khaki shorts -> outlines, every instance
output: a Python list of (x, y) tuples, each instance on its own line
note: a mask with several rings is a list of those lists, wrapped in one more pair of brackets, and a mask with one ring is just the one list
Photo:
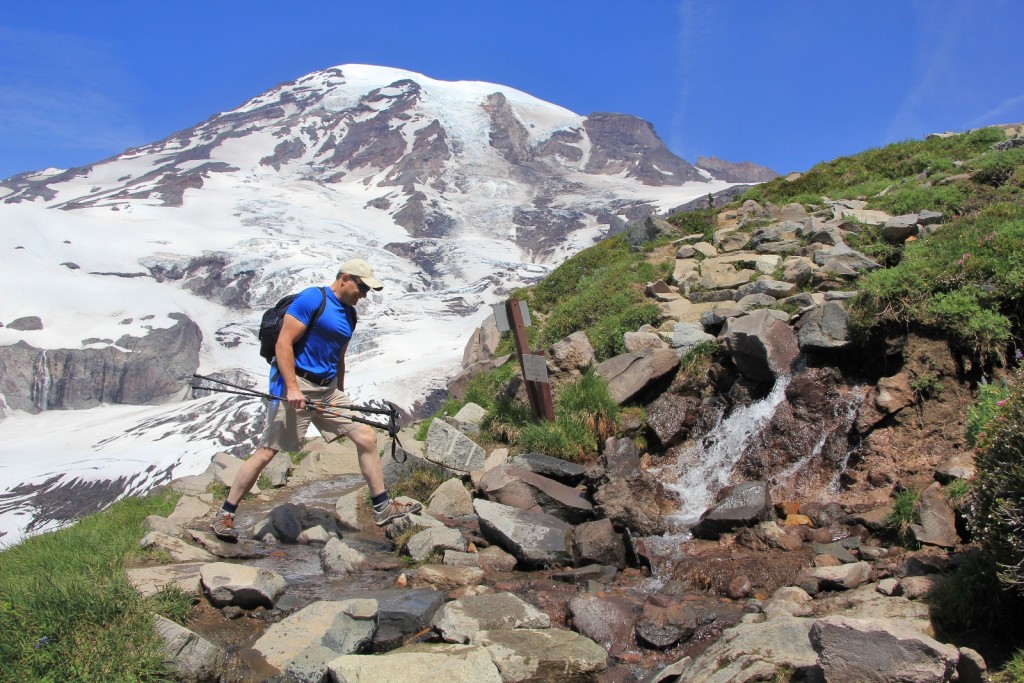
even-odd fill
[[(281, 451), (300, 451), (310, 423), (314, 424), (325, 439), (332, 441), (348, 433), (359, 425), (343, 414), (327, 415), (318, 411), (302, 409), (296, 410), (283, 401), (269, 402), (266, 426), (259, 445)], [(327, 402), (336, 407), (330, 411), (334, 413), (345, 413), (343, 407), (353, 404), (351, 399), (333, 384), (326, 387), (321, 387), (297, 376), (297, 381), (300, 389), (307, 399)]]

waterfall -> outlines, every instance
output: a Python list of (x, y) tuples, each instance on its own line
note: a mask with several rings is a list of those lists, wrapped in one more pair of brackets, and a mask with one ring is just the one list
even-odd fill
[(732, 471), (751, 439), (757, 435), (773, 416), (777, 407), (785, 400), (785, 391), (791, 380), (791, 376), (779, 377), (768, 396), (748, 406), (736, 408), (728, 417), (719, 420), (718, 424), (703, 438), (695, 440), (681, 452), (677, 461), (678, 471), (674, 482), (666, 482), (665, 487), (677, 495), (680, 502), (680, 509), (674, 516), (680, 524), (689, 525), (696, 522), (700, 515), (713, 503), (715, 494), (730, 481)]
[(50, 385), (50, 375), (46, 355), (46, 350), (42, 350), (34, 363), (33, 371), (32, 394), (32, 400), (35, 406), (41, 411), (46, 411), (48, 407), (48, 393)]

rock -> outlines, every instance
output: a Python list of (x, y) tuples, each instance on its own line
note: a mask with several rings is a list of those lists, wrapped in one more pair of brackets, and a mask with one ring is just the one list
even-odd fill
[(495, 317), (491, 313), (472, 334), (464, 350), (462, 366), (467, 367), (475, 363), (486, 361), (491, 359), (496, 351), (500, 338), (500, 333), (497, 328)]
[(799, 354), (798, 339), (790, 326), (774, 317), (769, 311), (759, 310), (744, 316), (727, 320), (719, 337), (726, 351), (736, 365), (741, 374), (756, 381), (773, 382), (778, 374), (790, 373), (793, 362)]
[(679, 364), (679, 358), (675, 351), (668, 349), (657, 349), (643, 354), (629, 353), (616, 356), (595, 366), (595, 372), (608, 382), (610, 396), (620, 405), (634, 399), (668, 376), (676, 370)]
[(658, 650), (666, 650), (672, 647), (682, 640), (683, 634), (681, 630), (671, 625), (660, 625), (650, 621), (643, 621), (636, 626), (636, 636), (638, 643), (647, 648)]
[(451, 478), (442, 483), (431, 495), (427, 502), (427, 512), (451, 518), (473, 514), (472, 501), (472, 495), (458, 478)]
[(601, 646), (578, 634), (562, 629), (518, 629), (514, 630), (481, 631), (474, 640), (486, 648), (501, 674), (501, 680), (505, 683), (553, 683), (565, 681), (592, 681), (607, 668), (608, 654)]
[(550, 363), (558, 373), (567, 373), (571, 376), (579, 375), (595, 363), (595, 352), (589, 340), (584, 331), (577, 331), (552, 346), (547, 353)]
[(465, 433), (478, 433), (481, 423), (487, 412), (484, 408), (475, 403), (469, 402), (464, 405), (456, 414), (452, 419), (455, 424), (456, 428)]
[(619, 528), (626, 528), (642, 536), (654, 535), (664, 533), (665, 525), (661, 517), (660, 502), (663, 498), (661, 485), (652, 474), (635, 469), (632, 473), (609, 476), (607, 482), (600, 486), (593, 497), (598, 515), (608, 519)]
[(314, 602), (297, 612), (270, 626), (258, 640), (252, 645), (252, 649), (261, 654), (270, 665), (280, 669), (310, 646), (322, 645), (334, 651), (335, 656), (352, 652), (357, 648), (366, 648), (372, 639), (378, 603), (372, 599), (352, 599), (339, 601), (323, 600)]
[(268, 536), (279, 542), (290, 543), (297, 543), (305, 530), (321, 527), (327, 532), (328, 536), (341, 534), (341, 528), (335, 511), (330, 511), (308, 506), (304, 504), (285, 503), (272, 509), (265, 518), (256, 524), (253, 530), (253, 537), (266, 540)]
[(678, 230), (670, 223), (654, 215), (650, 215), (646, 218), (629, 222), (626, 226), (625, 232), (630, 243), (634, 248), (660, 237), (669, 236), (678, 234)]
[(752, 294), (765, 294), (776, 300), (785, 298), (794, 295), (797, 290), (797, 285), (793, 283), (782, 281), (778, 281), (768, 277), (763, 276), (757, 280), (746, 284), (739, 287), (736, 294), (737, 300)]
[(447, 550), (465, 551), (466, 543), (458, 530), (445, 527), (441, 528), (428, 528), (413, 535), (409, 540), (407, 546), (410, 557), (417, 562), (425, 561), (434, 554)]
[(429, 589), (392, 589), (362, 593), (359, 597), (375, 599), (378, 605), (377, 618), (378, 627), (374, 639), (373, 650), (378, 652), (392, 649), (400, 645), (406, 637), (420, 632), (429, 627), (434, 614), (445, 601), (444, 593)]
[(471, 586), (480, 584), (484, 581), (485, 575), (483, 570), (477, 567), (461, 567), (442, 565), (424, 565), (417, 570), (415, 576), (415, 582), (417, 586), (429, 586), (437, 590), (446, 591), (466, 586)]
[(322, 568), (328, 574), (349, 574), (360, 573), (366, 570), (369, 563), (365, 555), (350, 547), (338, 538), (331, 538), (320, 551), (319, 555)]
[(510, 593), (504, 592), (472, 596), (446, 603), (436, 612), (431, 624), (447, 642), (460, 643), (469, 643), (481, 630), (504, 630), (526, 628), (549, 628), (551, 624), (549, 616)]
[(14, 319), (7, 324), (8, 329), (23, 331), (37, 331), (43, 329), (43, 324), (41, 318), (37, 316), (25, 316)]
[(786, 586), (778, 589), (763, 606), (763, 611), (769, 619), (774, 619), (780, 616), (795, 616), (800, 617), (807, 616), (813, 613), (813, 598), (804, 590), (795, 586)]
[(943, 644), (898, 622), (882, 620), (865, 620), (836, 616), (831, 616), (817, 620), (809, 631), (809, 639), (818, 656), (822, 671), (827, 681), (863, 681), (872, 680), (920, 683), (951, 680), (960, 654), (954, 646)]
[(593, 514), (593, 506), (579, 491), (537, 474), (524, 470), (520, 470), (511, 465), (503, 465), (486, 472), (480, 481), (480, 491), (489, 500), (520, 509), (546, 513), (571, 524), (576, 524), (591, 518)]
[(890, 377), (884, 377), (878, 381), (875, 402), (877, 408), (887, 414), (891, 414), (916, 403), (916, 397), (910, 383), (909, 375), (905, 372), (901, 372)]
[(173, 512), (166, 518), (173, 524), (179, 527), (185, 526), (197, 519), (204, 517), (210, 512), (211, 506), (194, 496), (188, 495), (183, 495), (178, 501)]
[(983, 657), (973, 649), (965, 647), (959, 647), (959, 658), (956, 668), (959, 679), (957, 683), (983, 683), (989, 680), (987, 672), (987, 666)]
[(806, 568), (801, 571), (798, 581), (804, 581), (808, 580), (816, 582), (820, 590), (844, 590), (854, 588), (868, 581), (871, 573), (871, 564), (862, 561), (831, 567), (818, 567)]
[(509, 461), (511, 465), (555, 480), (568, 486), (575, 486), (583, 480), (586, 469), (581, 465), (547, 455), (532, 453), (513, 456)]
[(517, 561), (514, 556), (506, 552), (496, 545), (491, 545), (479, 551), (479, 566), (487, 572), (490, 573), (511, 571), (515, 568)]
[(188, 629), (160, 615), (154, 615), (154, 628), (162, 642), (163, 660), (165, 665), (174, 676), (174, 680), (184, 683), (211, 683), (221, 680), (221, 676), (226, 673), (224, 661), (226, 654), (223, 649)]
[(888, 242), (896, 244), (901, 244), (909, 237), (917, 235), (918, 231), (918, 214), (907, 214), (890, 218), (883, 224), (882, 231), (882, 237)]
[(144, 527), (147, 532), (158, 532), (167, 536), (178, 537), (182, 535), (182, 528), (171, 522), (168, 518), (157, 515), (148, 515), (144, 521)]
[(706, 342), (711, 342), (716, 343), (716, 338), (708, 333), (704, 332), (703, 326), (699, 323), (684, 323), (680, 322), (674, 324), (670, 345), (681, 357), (697, 346)]
[(973, 454), (956, 454), (943, 461), (935, 470), (935, 476), (938, 481), (944, 484), (948, 484), (957, 479), (973, 480), (976, 473)]
[(819, 251), (814, 253), (814, 262), (822, 267), (824, 271), (843, 276), (855, 276), (861, 273), (881, 268), (882, 266), (861, 253), (844, 244), (835, 246), (829, 251)]
[(757, 276), (756, 271), (748, 269), (737, 270), (733, 264), (717, 261), (701, 263), (700, 272), (701, 278), (699, 282), (700, 287), (705, 290), (720, 290), (733, 289), (750, 282)]
[(302, 531), (296, 541), (301, 544), (315, 544), (324, 545), (332, 538), (336, 537), (321, 526), (316, 526)]
[(483, 647), (464, 645), (422, 643), (404, 647), (383, 655), (347, 655), (338, 657), (329, 663), (328, 670), (332, 681), (377, 681), (391, 683), (422, 683), (426, 681), (443, 681), (447, 683), (502, 683), (503, 679), (487, 651)]
[(338, 522), (339, 528), (345, 531), (358, 531), (362, 528), (358, 520), (358, 510), (360, 505), (365, 503), (368, 495), (368, 488), (364, 486), (356, 490), (340, 496), (335, 506), (335, 516)]
[(917, 511), (922, 523), (910, 525), (910, 532), (918, 542), (924, 545), (932, 545), (947, 548), (954, 548), (960, 541), (956, 531), (955, 514), (944, 493), (940, 484), (936, 482), (930, 486), (922, 493), (917, 505)]
[(830, 301), (823, 306), (817, 307), (802, 318), (799, 324), (798, 335), (799, 347), (801, 351), (810, 352), (833, 351), (846, 349), (850, 347), (853, 341), (849, 326), (850, 318), (845, 306), (836, 301)]
[(152, 596), (167, 586), (172, 586), (176, 587), (186, 594), (198, 596), (200, 584), (199, 570), (204, 563), (193, 562), (189, 563), (158, 565), (149, 567), (131, 568), (125, 570), (126, 578), (143, 598)]
[(767, 483), (763, 482), (747, 482), (736, 486), (720, 501), (702, 515), (699, 521), (691, 530), (696, 538), (715, 539), (722, 533), (743, 526), (748, 526), (758, 521), (766, 521), (772, 514), (772, 504)]
[(917, 600), (926, 598), (941, 586), (945, 579), (943, 575), (937, 574), (932, 574), (923, 576), (908, 576), (899, 581), (899, 585), (896, 593), (910, 600)]
[[(777, 300), (767, 294), (749, 294), (740, 298), (736, 302), (736, 307), (743, 312), (747, 312), (758, 309), (769, 309), (775, 306)], [(783, 315), (775, 315), (784, 322), (788, 321), (789, 315), (782, 311), (778, 311)]]
[(480, 567), (480, 557), (479, 553), (466, 552), (448, 549), (444, 551), (442, 563), (449, 566), (472, 567)]
[(665, 343), (658, 334), (651, 332), (625, 332), (623, 336), (624, 346), (626, 351), (632, 353), (642, 353), (649, 350), (664, 348)]
[[(812, 648), (808, 636), (812, 620), (781, 616), (762, 623), (742, 623), (724, 632), (721, 637), (695, 658), (686, 658), (648, 679), (657, 682), (684, 681), (688, 683), (703, 683), (786, 680), (821, 681), (816, 654)], [(670, 675), (678, 676), (674, 680)]]
[(328, 679), (328, 664), (339, 656), (337, 652), (321, 645), (310, 645), (300, 651), (285, 663), (283, 670), (288, 683), (322, 683)]
[(474, 502), (474, 508), (479, 518), (481, 530), (487, 540), (497, 544), (517, 558), (526, 567), (564, 566), (571, 564), (572, 559), (569, 539), (570, 525), (548, 514), (522, 510), (477, 498)]
[[(216, 480), (228, 487), (231, 486), (239, 470), (244, 462), (244, 460), (223, 452), (219, 452), (213, 456), (212, 462), (216, 467), (214, 474)], [(251, 491), (254, 495), (258, 495), (261, 491), (258, 485), (254, 484)]]
[(156, 531), (151, 531), (140, 540), (140, 547), (160, 550), (167, 553), (175, 563), (198, 562), (212, 562), (216, 560), (215, 556), (207, 551), (189, 544), (178, 538)]
[(610, 520), (606, 518), (580, 524), (573, 529), (573, 556), (575, 566), (581, 566), (590, 564), (609, 565), (621, 569), (626, 566), (625, 547), (621, 535), (616, 533)]
[(234, 605), (247, 609), (253, 609), (259, 607), (272, 608), (277, 599), (285, 592), (287, 585), (282, 576), (270, 570), (250, 566), (220, 562), (204, 564), (200, 569), (201, 588), (215, 607)]
[(593, 581), (600, 584), (609, 584), (615, 579), (619, 572), (615, 566), (596, 564), (591, 564), (562, 571), (551, 572), (551, 579), (568, 583), (591, 586)]
[(254, 559), (264, 557), (268, 554), (265, 546), (249, 539), (240, 539), (236, 542), (232, 543), (225, 542), (217, 538), (210, 533), (191, 529), (185, 531), (187, 537), (196, 542), (208, 551), (217, 557), (225, 559)]
[(286, 485), (289, 476), (293, 468), (293, 464), (288, 453), (284, 451), (279, 451), (262, 471), (260, 476), (265, 476), (272, 486), (276, 488)]
[(484, 449), (453, 427), (442, 420), (435, 419), (431, 423), (428, 431), (424, 457), (431, 462), (457, 472), (469, 472), (482, 468), (486, 455)]
[(568, 604), (568, 610), (575, 630), (601, 645), (613, 656), (619, 655), (628, 648), (632, 640), (635, 615), (632, 606), (623, 600), (616, 598), (601, 598), (591, 594), (581, 594), (572, 598)]

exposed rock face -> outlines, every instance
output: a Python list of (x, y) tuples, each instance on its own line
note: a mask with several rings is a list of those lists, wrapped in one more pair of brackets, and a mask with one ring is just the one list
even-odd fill
[(778, 375), (788, 373), (799, 353), (797, 336), (789, 325), (781, 321), (768, 310), (757, 310), (746, 316), (728, 319), (719, 337), (741, 374), (755, 381), (768, 382), (774, 381)]
[(693, 166), (672, 154), (656, 134), (649, 123), (632, 116), (609, 113), (594, 113), (584, 121), (584, 128), (591, 140), (593, 146), (590, 159), (586, 166), (587, 172), (614, 175), (625, 172), (627, 176), (639, 178), (646, 185), (679, 185), (684, 182), (704, 179)]
[(198, 326), (183, 314), (171, 314), (177, 321), (171, 328), (155, 330), (143, 338), (124, 336), (115, 343), (129, 352), (115, 348), (38, 350), (23, 342), (0, 348), (0, 390), (10, 408), (36, 413), (41, 410), (91, 408), (103, 403), (146, 404), (167, 402), (183, 396), (192, 374), (199, 366), (199, 349), (203, 336)]
[(758, 165), (748, 161), (740, 162), (731, 162), (713, 157), (698, 156), (695, 167), (708, 171), (718, 179), (730, 182), (747, 183), (757, 183), (772, 180), (780, 175), (767, 167)]

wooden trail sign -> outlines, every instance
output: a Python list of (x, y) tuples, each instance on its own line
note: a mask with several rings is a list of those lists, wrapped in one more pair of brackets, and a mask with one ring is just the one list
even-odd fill
[[(504, 307), (505, 319), (515, 341), (520, 365), (523, 370), (524, 382), (532, 413), (536, 419), (542, 419), (554, 422), (554, 412), (544, 353), (535, 353), (530, 350), (526, 327), (529, 323), (529, 315), (524, 302), (514, 299), (508, 299)], [(496, 315), (501, 330), (501, 318)]]

